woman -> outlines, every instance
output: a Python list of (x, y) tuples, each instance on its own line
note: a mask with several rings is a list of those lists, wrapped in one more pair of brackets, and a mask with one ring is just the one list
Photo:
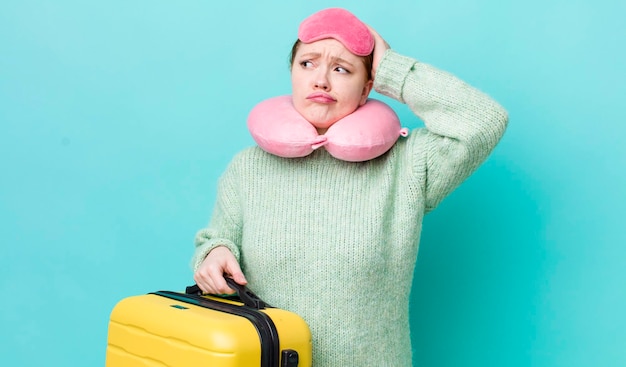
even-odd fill
[(235, 157), (220, 180), (215, 209), (209, 226), (196, 235), (196, 250), (192, 263), (197, 284), (207, 293), (231, 293), (222, 276), (226, 274), (242, 285), (249, 282), (255, 293), (272, 305), (298, 313), (308, 322), (313, 336), (313, 365), (317, 367), (338, 366), (410, 366), (412, 358), (409, 331), (408, 305), (423, 216), (432, 209), (483, 162), (502, 136), (507, 123), (507, 114), (495, 101), (451, 75), (393, 51), (381, 36), (344, 9), (325, 9), (302, 21), (293, 51), (291, 72), (293, 108), (322, 134), (366, 103), (371, 88), (408, 105), (425, 123), (425, 128), (416, 129), (405, 139), (400, 139), (383, 155), (361, 162), (348, 162), (335, 158), (323, 147), (302, 158), (282, 158), (256, 147), (244, 150)]

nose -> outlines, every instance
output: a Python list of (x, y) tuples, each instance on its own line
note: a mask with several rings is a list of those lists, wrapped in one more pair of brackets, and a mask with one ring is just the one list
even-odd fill
[(318, 72), (315, 76), (314, 81), (314, 87), (317, 89), (321, 89), (327, 92), (330, 88), (330, 83), (327, 74), (325, 70), (318, 70)]
[(320, 81), (322, 80), (315, 82), (315, 88), (319, 89), (328, 90), (328, 83), (327, 85), (326, 81)]

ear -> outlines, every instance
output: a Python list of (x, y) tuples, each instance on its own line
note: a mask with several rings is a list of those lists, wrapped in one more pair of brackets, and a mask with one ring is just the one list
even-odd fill
[(359, 105), (360, 106), (362, 106), (366, 102), (369, 95), (373, 87), (373, 79), (372, 81), (371, 79), (367, 81), (363, 88), (361, 99)]

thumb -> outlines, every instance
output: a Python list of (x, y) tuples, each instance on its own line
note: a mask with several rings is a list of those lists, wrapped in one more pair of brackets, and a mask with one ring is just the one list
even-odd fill
[(237, 283), (241, 285), (246, 285), (247, 281), (239, 265), (236, 261), (230, 263), (226, 270), (227, 274), (231, 276), (235, 281)]

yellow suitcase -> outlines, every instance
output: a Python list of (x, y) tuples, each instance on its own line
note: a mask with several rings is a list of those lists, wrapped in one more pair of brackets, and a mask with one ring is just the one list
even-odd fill
[(269, 306), (247, 289), (228, 279), (230, 287), (238, 289), (238, 297), (233, 299), (199, 295), (197, 286), (188, 287), (185, 293), (162, 291), (125, 298), (114, 307), (110, 316), (105, 367), (192, 367), (199, 366), (222, 367), (311, 367), (311, 336), (309, 328), (303, 319), (294, 313)]

